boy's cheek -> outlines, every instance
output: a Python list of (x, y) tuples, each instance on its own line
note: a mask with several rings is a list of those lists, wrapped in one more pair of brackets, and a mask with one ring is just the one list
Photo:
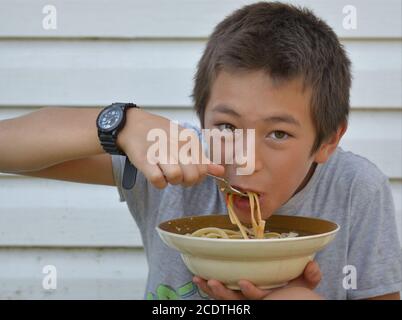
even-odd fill
[(263, 203), (260, 203), (261, 206), (262, 216), (263, 219), (267, 219), (285, 203), (287, 202), (287, 200), (291, 197), (286, 194), (279, 192), (280, 190), (276, 189), (275, 191), (271, 192), (268, 191), (264, 196)]

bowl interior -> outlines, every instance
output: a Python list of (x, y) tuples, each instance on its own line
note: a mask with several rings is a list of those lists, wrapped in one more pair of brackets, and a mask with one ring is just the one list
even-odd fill
[[(307, 217), (280, 215), (272, 215), (266, 222), (265, 230), (272, 232), (276, 232), (280, 233), (285, 232), (297, 232), (299, 237), (323, 234), (337, 230), (338, 226), (336, 223), (322, 219)], [(196, 216), (180, 218), (163, 222), (158, 227), (162, 230), (174, 234), (185, 235), (193, 232), (201, 228), (209, 227), (213, 227), (237, 230), (237, 226), (231, 223), (228, 215), (207, 215), (203, 216)], [(249, 228), (251, 226), (246, 224)]]

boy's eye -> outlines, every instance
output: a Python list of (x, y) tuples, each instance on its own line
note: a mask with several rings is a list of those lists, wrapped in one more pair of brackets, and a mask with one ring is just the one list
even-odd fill
[(236, 128), (232, 125), (228, 123), (221, 123), (223, 124), (218, 124), (217, 126), (219, 130), (224, 131), (222, 130), (227, 130), (234, 131)]
[(286, 133), (287, 132), (276, 130), (278, 131), (274, 131), (268, 136), (274, 139), (275, 140), (284, 140), (288, 137), (290, 136)]

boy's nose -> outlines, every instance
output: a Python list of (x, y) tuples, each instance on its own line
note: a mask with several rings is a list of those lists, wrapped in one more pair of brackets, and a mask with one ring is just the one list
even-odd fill
[[(241, 158), (241, 162), (236, 162), (236, 168), (239, 169), (240, 167), (243, 175), (251, 175), (263, 169), (263, 156), (259, 150), (258, 152), (258, 147), (254, 147), (256, 148), (248, 148), (246, 152), (246, 156), (242, 157)], [(238, 169), (237, 172), (237, 173), (241, 172)]]
[(262, 170), (263, 167), (263, 163), (262, 158), (263, 157), (257, 156), (257, 152), (256, 151), (255, 164), (255, 172), (257, 172), (261, 170)]

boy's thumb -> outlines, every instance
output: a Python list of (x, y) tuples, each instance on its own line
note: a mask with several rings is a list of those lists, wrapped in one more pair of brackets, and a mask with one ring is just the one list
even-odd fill
[(224, 174), (224, 166), (217, 164), (213, 162), (204, 154), (202, 154), (202, 162), (203, 164), (207, 164), (207, 173), (212, 174), (218, 176), (223, 176)]
[(215, 164), (211, 162), (212, 163), (207, 164), (207, 171), (210, 175), (211, 174), (218, 176), (223, 176), (224, 174), (224, 166), (217, 164)]
[(306, 268), (304, 272), (304, 277), (307, 282), (309, 287), (313, 290), (318, 285), (321, 280), (322, 275), (319, 266), (317, 262), (313, 261), (311, 261), (306, 267)]

